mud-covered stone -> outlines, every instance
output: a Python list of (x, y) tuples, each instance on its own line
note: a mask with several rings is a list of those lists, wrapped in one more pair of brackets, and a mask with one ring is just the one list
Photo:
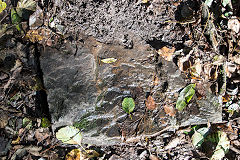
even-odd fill
[[(53, 125), (53, 129), (66, 125), (73, 125), (81, 129), (83, 136), (83, 142), (92, 144), (103, 145), (115, 144), (120, 142), (121, 136), (128, 137), (137, 134), (149, 134), (154, 133), (167, 126), (172, 125), (178, 125), (183, 126), (188, 125), (205, 123), (209, 120), (212, 122), (221, 122), (221, 104), (218, 97), (206, 90), (206, 96), (199, 100), (195, 96), (183, 112), (177, 112), (176, 115), (170, 116), (164, 110), (164, 105), (171, 105), (174, 109), (177, 99), (177, 94), (189, 83), (186, 77), (178, 68), (174, 62), (169, 62), (161, 59), (149, 45), (140, 43), (136, 43), (132, 49), (127, 49), (120, 45), (101, 43), (90, 37), (84, 37), (81, 43), (73, 44), (69, 42), (62, 45), (61, 50), (47, 47), (41, 51), (41, 55), (40, 60), (43, 73), (44, 83), (47, 90), (49, 107), (52, 118)], [(128, 114), (123, 111), (121, 106), (122, 100), (126, 97), (132, 97), (136, 105), (134, 110), (131, 114), (131, 119)], [(147, 109), (145, 103), (147, 99), (151, 95), (156, 104), (156, 108), (152, 110)], [(107, 58), (114, 58), (118, 60), (113, 63), (104, 63), (100, 60)]]
[[(76, 46), (73, 45), (68, 48), (62, 48), (63, 51), (47, 47), (42, 51), (40, 60), (43, 73), (45, 88), (47, 89), (50, 112), (52, 116), (53, 128), (59, 127), (65, 125), (73, 125), (83, 130), (84, 142), (103, 144), (110, 143), (110, 141), (102, 141), (108, 137), (120, 137), (122, 133), (121, 125), (120, 121), (128, 118), (127, 114), (121, 109), (121, 102), (124, 97), (134, 97), (136, 105), (136, 110), (144, 110), (145, 93), (150, 92), (152, 82), (155, 72), (155, 66), (153, 63), (154, 57), (154, 53), (148, 45), (137, 44), (134, 48), (130, 50), (118, 45), (108, 45), (100, 43), (93, 39), (89, 38), (84, 40), (86, 45), (79, 44)], [(113, 63), (103, 63), (101, 60), (106, 58), (114, 58), (118, 60)]]

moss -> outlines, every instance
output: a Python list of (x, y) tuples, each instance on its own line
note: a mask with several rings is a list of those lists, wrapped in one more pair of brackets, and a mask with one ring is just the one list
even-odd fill
[(41, 127), (46, 128), (50, 127), (51, 123), (47, 118), (42, 118), (41, 125)]
[(89, 122), (88, 118), (91, 114), (92, 113), (88, 113), (84, 115), (80, 121), (76, 122), (75, 122), (73, 126), (75, 126), (75, 127), (85, 131), (89, 131), (88, 130), (96, 127), (97, 126), (96, 124), (96, 120), (90, 121)]
[(79, 122), (75, 122), (73, 126), (80, 129), (87, 130), (89, 127), (91, 123), (89, 123), (91, 122), (86, 119), (83, 119)]

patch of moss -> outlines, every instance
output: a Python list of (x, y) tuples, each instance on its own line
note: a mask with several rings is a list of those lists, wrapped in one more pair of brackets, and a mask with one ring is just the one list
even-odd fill
[(80, 129), (87, 130), (88, 127), (89, 129), (90, 123), (91, 122), (86, 119), (83, 119), (79, 122), (75, 122), (73, 126)]
[(43, 119), (42, 117), (41, 126), (41, 127), (46, 128), (50, 127), (51, 123), (48, 119), (44, 117)]

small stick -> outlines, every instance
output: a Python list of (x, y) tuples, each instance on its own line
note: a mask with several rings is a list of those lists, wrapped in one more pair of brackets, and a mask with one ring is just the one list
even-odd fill
[(240, 150), (239, 150), (231, 145), (230, 144), (230, 149), (236, 153), (240, 154)]

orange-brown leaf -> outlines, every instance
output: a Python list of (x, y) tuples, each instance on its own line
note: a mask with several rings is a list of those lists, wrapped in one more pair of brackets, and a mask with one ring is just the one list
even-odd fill
[(157, 51), (159, 55), (163, 57), (164, 59), (168, 61), (172, 61), (173, 57), (173, 53), (175, 52), (175, 48), (173, 47), (172, 49), (165, 47), (162, 48)]
[(146, 101), (146, 105), (147, 109), (152, 110), (154, 110), (156, 108), (156, 104), (152, 96), (149, 96)]
[(175, 108), (171, 106), (170, 106), (167, 105), (163, 106), (165, 113), (172, 117), (175, 116), (176, 112)]
[(156, 87), (159, 83), (159, 79), (156, 75), (154, 78), (154, 84)]

